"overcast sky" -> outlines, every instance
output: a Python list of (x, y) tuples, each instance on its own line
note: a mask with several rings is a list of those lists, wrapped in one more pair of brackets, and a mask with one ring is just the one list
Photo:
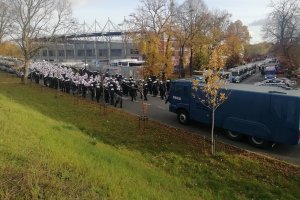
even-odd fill
[[(127, 17), (130, 13), (134, 12), (137, 7), (139, 0), (70, 0), (73, 4), (73, 12), (74, 16), (80, 20), (80, 22), (86, 21), (87, 23), (91, 23), (95, 21), (95, 18), (103, 27), (108, 19), (109, 18), (114, 24), (119, 24), (123, 21), (124, 17)], [(238, 19), (242, 21), (244, 25), (247, 25), (250, 33), (252, 37), (251, 43), (257, 43), (262, 41), (261, 26), (253, 22), (259, 22), (266, 17), (269, 11), (268, 7), (270, 0), (205, 0), (206, 4), (210, 10), (216, 9), (221, 10), (227, 10), (232, 16), (232, 21), (238, 20)], [(177, 0), (177, 3), (182, 3), (184, 0)]]

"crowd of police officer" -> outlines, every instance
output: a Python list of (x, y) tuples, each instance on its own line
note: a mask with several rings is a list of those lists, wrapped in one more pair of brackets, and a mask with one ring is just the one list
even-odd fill
[(123, 98), (124, 96), (129, 97), (131, 101), (136, 101), (138, 96), (145, 101), (148, 101), (147, 95), (151, 95), (154, 97), (159, 97), (163, 100), (167, 98), (167, 94), (170, 88), (170, 80), (160, 81), (154, 77), (150, 77), (146, 80), (135, 80), (131, 77), (127, 78), (119, 74), (109, 75), (108, 73), (102, 74), (98, 72), (93, 72), (86, 69), (81, 69), (77, 70), (70, 67), (64, 66), (53, 65), (47, 62), (35, 62), (30, 67), (31, 72), (28, 78), (37, 83), (52, 88), (63, 92), (72, 94), (75, 96), (81, 96), (84, 98), (90, 97), (92, 101), (100, 102), (100, 98), (103, 97), (105, 103), (110, 104), (116, 107), (118, 106), (122, 108)]

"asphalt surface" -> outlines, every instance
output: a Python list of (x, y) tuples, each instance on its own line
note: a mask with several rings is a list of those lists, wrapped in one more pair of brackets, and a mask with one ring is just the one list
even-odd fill
[[(148, 111), (147, 116), (151, 119), (171, 126), (177, 128), (183, 129), (189, 131), (193, 133), (200, 134), (207, 137), (210, 137), (210, 127), (196, 123), (192, 123), (187, 126), (182, 125), (178, 123), (176, 114), (168, 111), (169, 104), (165, 104), (165, 101), (160, 99), (159, 97), (153, 97), (150, 95), (148, 95), (148, 102), (147, 100), (148, 107)], [(293, 146), (287, 145), (275, 145), (274, 147), (267, 149), (259, 149), (251, 146), (247, 141), (248, 140), (238, 142), (232, 141), (226, 138), (222, 130), (216, 129), (217, 139), (225, 143), (230, 144), (235, 146), (249, 151), (254, 152), (285, 161), (286, 162), (299, 166), (300, 166), (300, 145)], [(143, 115), (142, 110), (142, 102), (138, 95), (137, 101), (131, 102), (129, 98), (125, 98), (123, 102), (123, 109), (128, 112), (137, 115)], [(263, 79), (258, 71), (256, 74), (243, 81), (242, 83), (252, 84)]]

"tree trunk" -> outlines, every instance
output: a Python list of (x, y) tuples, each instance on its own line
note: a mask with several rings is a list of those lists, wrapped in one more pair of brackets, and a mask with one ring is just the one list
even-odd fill
[(166, 79), (166, 77), (164, 76), (165, 74), (168, 78), (170, 74), (169, 75), (169, 71), (168, 67), (169, 68), (168, 64), (169, 58), (170, 60), (168, 49), (169, 51), (169, 48), (171, 36), (169, 36), (167, 40), (165, 51), (165, 55), (164, 55), (166, 59), (165, 66), (163, 71), (163, 79), (161, 80), (165, 81)]
[(30, 61), (29, 60), (25, 58), (24, 69), (23, 68), (24, 76), (22, 78), (22, 82), (23, 84), (27, 84), (28, 80), (29, 70), (29, 65)]
[(215, 109), (212, 109), (212, 120), (211, 135), (211, 154), (214, 155), (215, 153), (215, 145), (214, 130), (215, 116)]
[(189, 68), (190, 72), (190, 76), (192, 76), (192, 71), (193, 65), (192, 67), (193, 63), (193, 48), (191, 48), (190, 52), (191, 50), (190, 55), (190, 60), (189, 67), (190, 69)]
[(185, 45), (181, 46), (180, 51), (179, 66), (179, 78), (184, 78), (184, 72), (183, 61), (184, 49), (185, 47), (183, 46)]

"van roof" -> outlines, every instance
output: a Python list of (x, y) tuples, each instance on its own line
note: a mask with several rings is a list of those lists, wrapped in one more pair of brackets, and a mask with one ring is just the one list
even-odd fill
[[(278, 87), (266, 86), (261, 86), (246, 84), (239, 83), (239, 84), (232, 83), (228, 83), (223, 87), (226, 89), (230, 89), (244, 91), (249, 91), (263, 93), (285, 94), (286, 95), (300, 97), (300, 89), (286, 89)], [(192, 80), (193, 79), (179, 79), (177, 80), (172, 81), (184, 84), (191, 84)]]
[(300, 97), (300, 90), (298, 89), (286, 89), (279, 87), (265, 86), (261, 86), (245, 84), (235, 84), (231, 83), (227, 86), (226, 84), (225, 88), (237, 90), (246, 91), (250, 91), (264, 93), (272, 93), (285, 94), (291, 96), (295, 96)]

